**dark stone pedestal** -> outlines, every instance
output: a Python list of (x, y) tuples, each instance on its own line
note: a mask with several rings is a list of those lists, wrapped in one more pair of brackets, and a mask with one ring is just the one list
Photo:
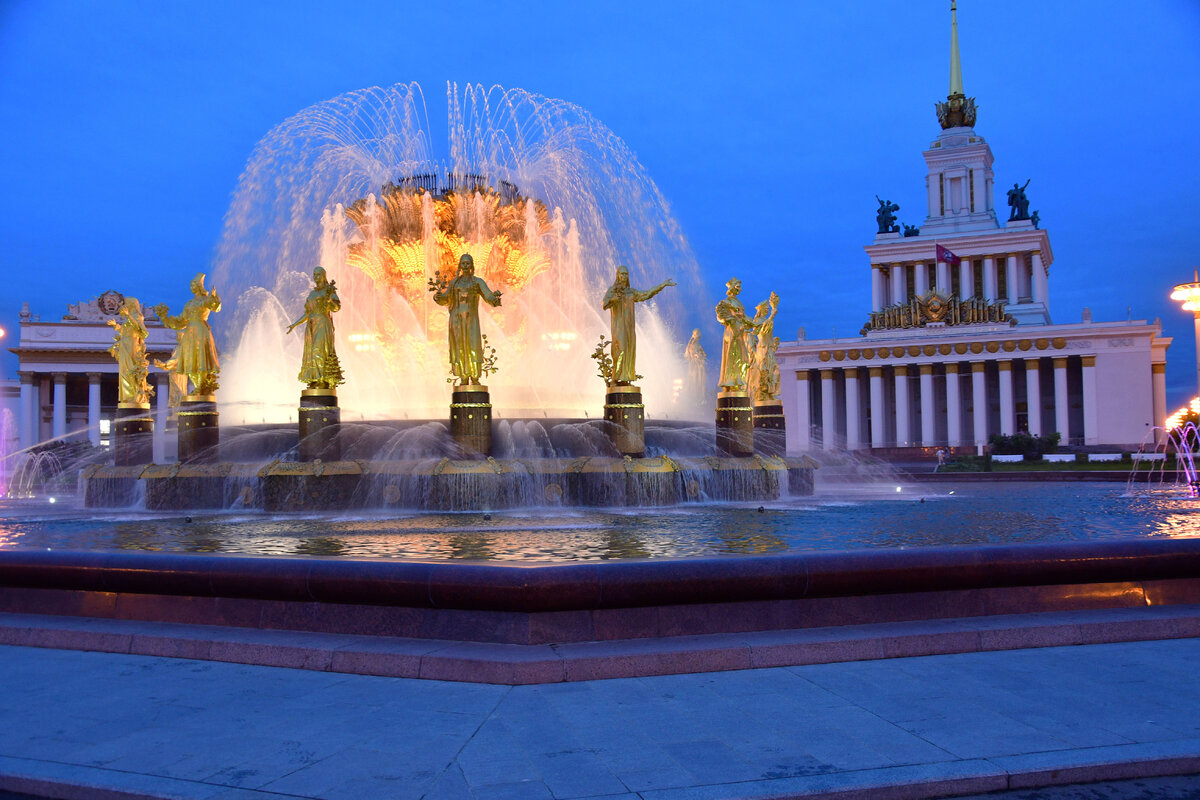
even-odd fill
[(325, 461), (339, 461), (341, 456), (340, 445), (337, 435), (340, 423), (340, 412), (336, 391), (332, 389), (306, 389), (301, 392), (299, 412), (299, 460), (304, 461), (320, 460)]
[(450, 409), (452, 439), (461, 447), (464, 458), (484, 458), (490, 454), (492, 409), (487, 386), (473, 384), (454, 387)]
[(218, 461), (219, 426), (215, 395), (187, 395), (182, 402), (178, 414), (178, 460), (182, 463), (210, 463)]
[(149, 404), (120, 403), (118, 407), (112, 429), (113, 439), (114, 463), (118, 466), (149, 464), (153, 461), (153, 432), (154, 424)]
[(640, 387), (619, 385), (607, 387), (606, 400), (604, 410), (604, 419), (614, 425), (609, 427), (609, 433), (615, 447), (622, 456), (643, 457), (645, 452), (644, 433), (645, 415)]
[(718, 394), (716, 414), (716, 441), (719, 452), (733, 456), (748, 456), (754, 453), (754, 435), (752, 409), (748, 394), (743, 391), (722, 391)]
[(761, 454), (783, 456), (786, 450), (786, 436), (785, 421), (782, 404), (776, 402), (768, 404), (754, 404), (753, 409), (754, 440), (755, 450)]

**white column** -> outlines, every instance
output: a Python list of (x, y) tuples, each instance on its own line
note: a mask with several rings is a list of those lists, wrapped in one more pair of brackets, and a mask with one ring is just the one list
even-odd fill
[(53, 384), (52, 437), (57, 438), (66, 435), (66, 374), (61, 372), (52, 373)]
[(861, 448), (861, 419), (859, 395), (859, 380), (857, 368), (848, 368), (845, 372), (846, 435), (846, 449), (855, 450)]
[(991, 257), (986, 257), (983, 262), (984, 294), (984, 298), (989, 302), (994, 302), (998, 296), (998, 279), (995, 259)]
[(986, 362), (972, 362), (972, 397), (974, 409), (973, 417), (974, 421), (973, 429), (974, 443), (977, 448), (981, 448), (987, 445), (988, 429), (987, 423), (988, 411), (988, 402), (986, 390)]
[(20, 375), (20, 404), (19, 408), (20, 420), (19, 432), (21, 449), (27, 449), (37, 443), (36, 404), (36, 387), (33, 382), (33, 373), (22, 371)]
[(963, 258), (960, 262), (960, 299), (966, 299), (971, 297), (975, 294), (974, 281), (973, 263), (971, 259)]
[(1001, 360), (997, 362), (999, 381), (1000, 403), (1000, 433), (1009, 437), (1014, 434), (1016, 429), (1015, 422), (1015, 402), (1011, 360)]
[(894, 367), (895, 375), (896, 419), (896, 446), (901, 447), (911, 446), (912, 442), (910, 427), (909, 397), (907, 379), (907, 365), (898, 365)]
[(906, 302), (907, 298), (907, 283), (906, 268), (902, 265), (892, 264), (889, 272), (892, 286), (893, 304), (901, 304)]
[(951, 271), (948, 263), (940, 261), (936, 265), (936, 281), (938, 290), (944, 294), (950, 295), (952, 287)]
[(915, 294), (918, 296), (925, 296), (929, 291), (928, 272), (927, 265), (921, 262), (917, 262), (913, 267), (914, 276)]
[(834, 450), (836, 443), (836, 396), (834, 382), (834, 369), (821, 369), (822, 420), (822, 447), (826, 450)]
[(883, 276), (879, 265), (872, 265), (872, 310), (876, 312), (880, 311), (885, 304), (883, 297)]
[(1039, 371), (1040, 367), (1040, 360), (1035, 358), (1025, 360), (1027, 409), (1029, 433), (1033, 436), (1042, 436), (1040, 379)]
[(97, 448), (100, 444), (100, 430), (101, 400), (100, 396), (101, 382), (101, 373), (89, 372), (87, 375), (89, 388), (88, 403), (88, 437), (91, 444)]
[(1162, 428), (1165, 421), (1167, 412), (1166, 401), (1165, 363), (1152, 363), (1152, 426), (1156, 427), (1154, 438), (1156, 443), (1164, 442), (1164, 432)]
[(919, 368), (920, 372), (919, 383), (921, 410), (921, 444), (926, 447), (934, 445), (936, 437), (935, 400), (933, 373), (933, 364), (922, 364)]
[(1035, 251), (1032, 255), (1032, 285), (1031, 290), (1033, 302), (1048, 306), (1048, 278), (1045, 267), (1042, 261), (1040, 251)]
[(1007, 256), (1006, 280), (1008, 297), (1007, 304), (1017, 304), (1019, 297), (1019, 288), (1017, 262), (1016, 256), (1011, 254)]
[(1082, 384), (1084, 428), (1084, 441), (1085, 445), (1099, 444), (1096, 367), (1096, 355), (1082, 356)]
[(869, 367), (869, 393), (871, 428), (871, 448), (876, 448), (884, 446), (887, 412), (884, 406), (884, 397), (881, 367)]
[(960, 391), (959, 366), (956, 362), (945, 364), (946, 374), (947, 424), (947, 431), (948, 445), (952, 447), (961, 445), (962, 441), (961, 425), (962, 415)]
[[(169, 409), (169, 380), (166, 372), (158, 372), (155, 377), (155, 392), (156, 404), (154, 426), (152, 438), (152, 457), (155, 464), (167, 463), (165, 438)], [(802, 429), (804, 437), (808, 437), (808, 428), (806, 423)], [(785, 428), (790, 439), (792, 425)], [(807, 396), (806, 394), (804, 410), (807, 414)], [(802, 385), (807, 389), (807, 381)]]
[(1069, 426), (1069, 404), (1067, 366), (1067, 358), (1054, 358), (1055, 404), (1055, 420), (1056, 430), (1060, 435), (1060, 443), (1064, 445), (1068, 444), (1070, 435)]

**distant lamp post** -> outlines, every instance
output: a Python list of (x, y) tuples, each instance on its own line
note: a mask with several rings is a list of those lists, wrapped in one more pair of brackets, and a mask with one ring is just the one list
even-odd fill
[(1197, 352), (1197, 386), (1200, 391), (1200, 271), (1194, 270), (1194, 282), (1176, 285), (1169, 299), (1181, 302), (1183, 311), (1193, 311)]

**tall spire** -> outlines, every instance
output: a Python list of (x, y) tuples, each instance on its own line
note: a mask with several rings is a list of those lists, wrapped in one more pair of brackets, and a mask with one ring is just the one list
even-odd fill
[(942, 128), (947, 129), (957, 127), (973, 127), (976, 119), (976, 110), (974, 98), (967, 98), (963, 91), (959, 50), (956, 11), (956, 0), (951, 0), (951, 37), (949, 94), (946, 102), (936, 104), (937, 115)]
[(951, 38), (949, 95), (964, 95), (963, 90), (956, 15), (956, 0), (951, 0)]

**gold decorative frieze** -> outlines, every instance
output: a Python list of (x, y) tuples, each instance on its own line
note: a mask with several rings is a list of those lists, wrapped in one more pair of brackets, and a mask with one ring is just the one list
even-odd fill
[(932, 323), (947, 326), (968, 324), (1003, 323), (1016, 324), (1011, 315), (1006, 314), (1004, 302), (989, 303), (974, 297), (965, 300), (934, 290), (905, 302), (891, 305), (871, 314), (859, 334), (866, 335), (869, 331), (920, 328)]
[(1017, 345), (1016, 341), (1008, 340), (1002, 343), (1002, 347), (1004, 351), (1008, 352), (1012, 352), (1016, 349)]
[(954, 351), (959, 355), (966, 354), (969, 348), (967, 343), (960, 342), (954, 345)]
[(970, 352), (976, 354), (982, 353), (984, 346), (982, 342), (972, 342), (969, 346)]
[(1038, 350), (1044, 350), (1048, 348), (1050, 344), (1049, 340), (1044, 338), (1040, 338), (1035, 341), (1035, 345)]
[(1029, 351), (1033, 345), (1032, 341), (1028, 339), (1023, 339), (1018, 341), (1018, 348), (1023, 351)]
[(1063, 349), (1066, 347), (1067, 343), (1066, 339), (1062, 337), (1055, 337), (1051, 342), (1054, 349)]
[(829, 350), (824, 350), (819, 352), (819, 360), (823, 362), (828, 362), (831, 358), (831, 354)]

